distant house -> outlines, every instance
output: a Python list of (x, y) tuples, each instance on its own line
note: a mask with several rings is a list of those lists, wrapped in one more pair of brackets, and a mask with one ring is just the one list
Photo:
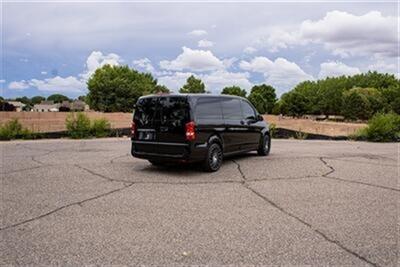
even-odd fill
[(39, 104), (35, 104), (32, 110), (32, 111), (37, 112), (58, 112), (60, 107), (60, 104), (56, 104), (52, 101), (43, 101)]
[(90, 108), (89, 107), (84, 101), (76, 100), (75, 101), (71, 103), (71, 107), (70, 107), (72, 111), (86, 111)]
[(7, 102), (15, 107), (15, 111), (18, 112), (24, 111), (23, 110), (26, 105), (21, 102), (17, 101), (7, 101)]

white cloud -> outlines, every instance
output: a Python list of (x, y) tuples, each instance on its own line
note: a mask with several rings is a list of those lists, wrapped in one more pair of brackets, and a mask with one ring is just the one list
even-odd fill
[(119, 55), (112, 53), (105, 55), (103, 55), (103, 53), (99, 51), (93, 51), (89, 56), (86, 61), (86, 71), (79, 75), (84, 79), (89, 79), (91, 75), (95, 72), (96, 69), (101, 67), (107, 64), (112, 66), (116, 65), (120, 65), (123, 61), (120, 57)]
[(321, 78), (332, 77), (336, 77), (344, 75), (352, 75), (359, 74), (362, 72), (356, 67), (352, 67), (345, 64), (337, 61), (338, 62), (325, 62), (320, 65), (320, 71), (318, 77)]
[(381, 59), (380, 59), (375, 62), (375, 63), (368, 65), (366, 71), (372, 70), (370, 71), (376, 71), (380, 72), (387, 73), (395, 74), (396, 78), (400, 78), (400, 75), (399, 70), (396, 64), (397, 63), (393, 63), (387, 62)]
[(248, 90), (254, 85), (249, 81), (249, 73), (245, 72), (228, 72), (224, 70), (217, 70), (217, 71), (207, 74), (200, 75), (200, 77), (204, 82), (206, 86), (207, 90), (211, 91), (213, 93), (219, 93), (224, 87), (235, 85)]
[(258, 51), (257, 50), (257, 49), (253, 47), (249, 46), (247, 47), (242, 51), (247, 54), (252, 54)]
[(265, 57), (256, 57), (249, 62), (247, 61), (240, 61), (240, 68), (244, 70), (260, 73), (264, 75), (266, 83), (270, 84), (278, 89), (287, 89), (291, 88), (301, 81), (310, 80), (314, 80), (313, 76), (306, 73), (295, 63), (287, 60), (283, 58), (277, 58), (274, 62)]
[(188, 33), (189, 35), (194, 36), (202, 36), (207, 35), (207, 31), (199, 29), (195, 30), (194, 30)]
[(255, 34), (261, 36), (257, 38), (256, 44), (262, 47), (267, 47), (270, 52), (275, 52), (279, 50), (299, 45), (303, 45), (311, 43), (324, 45), (323, 46), (334, 54), (343, 57), (373, 55), (379, 57), (384, 56), (393, 57), (398, 56), (397, 44), (399, 40), (397, 33), (397, 18), (392, 16), (385, 16), (377, 11), (371, 11), (363, 15), (356, 15), (346, 12), (334, 10), (326, 13), (324, 17), (318, 20), (306, 20), (301, 23), (299, 27), (279, 27), (270, 28), (264, 31)]
[(42, 76), (43, 75), (47, 75), (47, 72), (45, 71), (41, 71)]
[(27, 81), (23, 80), (19, 81), (14, 81), (9, 83), (8, 87), (9, 89), (18, 90), (23, 90), (29, 88), (29, 85)]
[(215, 44), (211, 41), (204, 39), (202, 41), (201, 39), (198, 43), (198, 47), (204, 48), (211, 47)]
[(236, 57), (231, 57), (233, 58), (227, 58), (222, 60), (223, 64), (227, 70), (229, 68), (238, 60)]
[(159, 65), (162, 69), (172, 70), (183, 71), (181, 70), (198, 71), (200, 72), (205, 71), (209, 71), (218, 69), (222, 69), (224, 66), (223, 62), (213, 55), (212, 51), (197, 50), (193, 50), (187, 47), (183, 47), (183, 52), (175, 59), (171, 61), (165, 60), (161, 61)]
[(155, 70), (152, 64), (150, 59), (146, 58), (142, 58), (142, 59), (135, 60), (132, 62), (134, 66), (140, 68), (138, 69), (144, 70), (151, 73), (155, 71)]
[(397, 22), (395, 17), (383, 16), (379, 11), (372, 11), (360, 16), (354, 15), (346, 12), (336, 11), (332, 11), (327, 13), (323, 19), (316, 21), (307, 20), (302, 23), (300, 29), (300, 34), (302, 38), (317, 42), (323, 43), (327, 49), (331, 50), (335, 54), (343, 56), (356, 55), (369, 55), (367, 54), (390, 56), (398, 56), (397, 46), (398, 38), (396, 28)]
[(6, 81), (7, 80), (1, 79), (0, 78), (0, 83), (5, 83)]
[(86, 82), (82, 80), (72, 76), (66, 77), (65, 78), (58, 76), (55, 77), (42, 80), (34, 79), (29, 80), (29, 85), (36, 88), (41, 91), (66, 92), (81, 92), (85, 90), (86, 88)]
[(223, 87), (228, 86), (236, 85), (248, 90), (254, 85), (249, 81), (249, 73), (245, 72), (239, 72), (235, 73), (222, 70), (217, 70), (207, 74), (196, 74), (189, 72), (176, 72), (169, 75), (159, 77), (158, 82), (177, 92), (186, 82), (187, 78), (192, 75), (202, 80), (206, 86), (206, 90), (215, 93), (219, 93)]

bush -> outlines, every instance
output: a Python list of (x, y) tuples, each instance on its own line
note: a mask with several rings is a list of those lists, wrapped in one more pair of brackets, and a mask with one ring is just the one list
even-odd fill
[(109, 121), (103, 118), (100, 119), (96, 119), (92, 122), (91, 129), (91, 134), (96, 137), (105, 137), (109, 134), (110, 130), (111, 127)]
[(358, 139), (371, 141), (378, 142), (391, 142), (400, 140), (400, 116), (394, 113), (390, 113), (386, 114), (378, 113), (371, 118), (368, 123), (367, 127), (360, 130), (357, 134)]
[(74, 139), (94, 137), (104, 137), (108, 135), (111, 127), (109, 121), (103, 118), (91, 121), (84, 113), (79, 112), (77, 113), (73, 113), (69, 114), (66, 120), (66, 125), (69, 136)]
[(0, 140), (4, 140), (19, 139), (19, 138), (24, 139), (31, 139), (35, 137), (35, 136), (31, 131), (27, 129), (22, 127), (23, 126), (19, 123), (18, 119), (13, 119), (3, 125), (0, 125)]
[(90, 137), (91, 133), (91, 123), (89, 118), (83, 113), (78, 112), (80, 113), (72, 113), (67, 116), (66, 122), (66, 126), (68, 133), (68, 135), (72, 138), (77, 139), (82, 138), (86, 138)]

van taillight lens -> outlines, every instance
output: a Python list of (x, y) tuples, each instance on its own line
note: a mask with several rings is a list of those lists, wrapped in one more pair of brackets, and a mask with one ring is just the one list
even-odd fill
[(136, 125), (134, 121), (132, 121), (131, 126), (131, 136), (134, 137), (136, 132)]
[(193, 121), (191, 122), (186, 123), (185, 127), (186, 131), (186, 139), (187, 141), (191, 141), (195, 140), (196, 136), (195, 129), (195, 124)]

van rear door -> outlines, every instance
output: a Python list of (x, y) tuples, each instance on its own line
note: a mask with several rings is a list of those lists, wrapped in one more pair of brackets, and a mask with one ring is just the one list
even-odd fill
[(185, 128), (185, 124), (190, 121), (190, 109), (187, 97), (185, 96), (160, 96), (158, 100), (156, 122), (155, 124), (156, 128), (156, 141), (164, 143), (182, 143), (186, 142)]

